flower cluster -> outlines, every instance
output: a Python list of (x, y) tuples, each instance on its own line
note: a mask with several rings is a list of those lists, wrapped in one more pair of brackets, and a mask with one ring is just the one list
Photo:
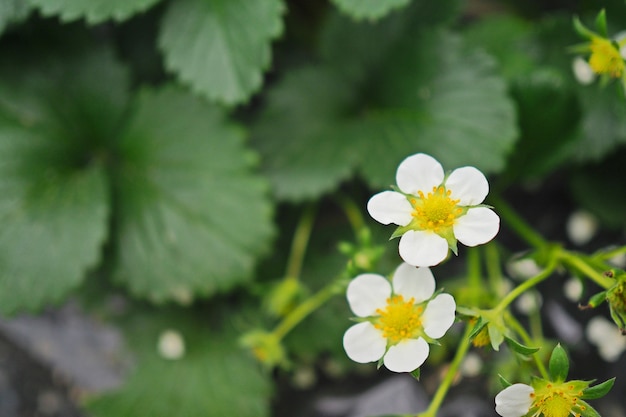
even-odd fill
[[(582, 77), (586, 82), (594, 79), (593, 74), (599, 75), (605, 84), (610, 79), (620, 79), (625, 89), (626, 87), (626, 53), (622, 50), (626, 45), (626, 37), (619, 36), (614, 39), (608, 37), (605, 13), (603, 9), (598, 15), (596, 19), (596, 31), (592, 31), (582, 24), (578, 18), (574, 18), (574, 27), (580, 36), (587, 40), (585, 43), (572, 47), (574, 52), (588, 56), (588, 66), (591, 71), (587, 71), (588, 75)], [(577, 77), (585, 72), (578, 63), (574, 68)]]
[(359, 319), (359, 323), (352, 326), (344, 333), (343, 344), (347, 355), (356, 362), (363, 363), (381, 361), (388, 369), (395, 372), (410, 372), (420, 367), (429, 355), (429, 344), (443, 336), (454, 322), (456, 305), (453, 297), (445, 293), (435, 294), (435, 280), (429, 268), (417, 268), (403, 262), (395, 271), (391, 283), (384, 276), (368, 273), (359, 275), (348, 285), (347, 296), (351, 310)]
[(386, 191), (376, 194), (369, 200), (367, 208), (371, 216), (377, 221), (386, 225), (392, 223), (398, 226), (392, 237), (400, 236), (399, 251), (401, 258), (409, 264), (420, 267), (437, 265), (445, 259), (450, 248), (455, 254), (457, 250), (457, 240), (468, 246), (474, 246), (486, 243), (495, 237), (499, 229), (500, 221), (498, 215), (487, 206), (481, 204), (488, 194), (489, 186), (486, 177), (475, 167), (460, 167), (447, 175), (438, 161), (429, 155), (418, 153), (407, 158), (400, 163), (396, 175), (397, 191)]

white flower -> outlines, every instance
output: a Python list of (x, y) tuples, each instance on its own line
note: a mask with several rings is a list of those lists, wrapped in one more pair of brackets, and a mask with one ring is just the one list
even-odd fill
[(454, 322), (456, 305), (453, 297), (445, 293), (440, 293), (433, 297), (435, 289), (435, 280), (429, 268), (419, 268), (403, 263), (395, 270), (391, 284), (384, 276), (369, 273), (357, 276), (349, 285), (347, 291), (347, 298), (351, 309), (362, 321), (348, 329), (344, 334), (343, 343), (347, 355), (356, 362), (365, 363), (378, 361), (382, 358), (385, 366), (390, 370), (396, 372), (410, 372), (420, 367), (426, 359), (429, 353), (428, 343), (443, 336)]
[(525, 384), (517, 383), (506, 388), (495, 397), (496, 411), (501, 417), (521, 417), (527, 414), (533, 404), (534, 394), (535, 390), (530, 386)]
[(401, 236), (399, 244), (400, 255), (405, 262), (415, 266), (435, 266), (446, 258), (449, 248), (456, 253), (457, 240), (468, 246), (476, 246), (492, 240), (499, 230), (500, 220), (496, 213), (482, 204), (489, 191), (489, 185), (484, 175), (474, 167), (461, 167), (446, 175), (440, 163), (429, 155), (419, 153), (411, 156), (402, 161), (398, 167), (396, 175), (396, 182), (399, 191), (386, 191), (376, 194), (369, 200), (367, 208), (371, 216), (377, 221), (386, 225), (392, 223), (399, 226), (393, 236)]

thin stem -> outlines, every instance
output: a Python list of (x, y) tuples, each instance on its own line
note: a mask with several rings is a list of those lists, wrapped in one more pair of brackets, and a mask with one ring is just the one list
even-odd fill
[(497, 247), (494, 241), (485, 246), (485, 255), (486, 269), (488, 278), (490, 285), (492, 291), (497, 291), (502, 281), (503, 276), (501, 269), (500, 255)]
[(285, 279), (298, 279), (300, 275), (306, 251), (311, 234), (315, 217), (316, 209), (316, 205), (308, 205), (305, 209), (301, 217), (294, 234), (285, 274)]
[(472, 326), (467, 325), (455, 355), (446, 373), (426, 411), (417, 415), (420, 417), (435, 417), (455, 377), (460, 366), (468, 351), (471, 342), (469, 337), (472, 330)]
[(320, 290), (315, 294), (301, 303), (286, 316), (283, 319), (276, 327), (273, 331), (273, 334), (280, 340), (294, 328), (298, 324), (331, 298), (345, 290), (347, 284), (342, 280), (335, 280)]
[(520, 295), (529, 289), (535, 286), (547, 278), (552, 274), (555, 269), (557, 264), (556, 257), (552, 257), (549, 263), (545, 269), (535, 276), (525, 281), (519, 285), (506, 295), (498, 304), (493, 310), (496, 311), (502, 311), (512, 302)]
[(609, 278), (598, 272), (582, 259), (582, 257), (564, 250), (561, 250), (559, 254), (560, 259), (566, 264), (582, 273), (597, 284), (605, 289), (608, 289), (614, 285), (614, 282)]
[(500, 215), (507, 223), (518, 235), (518, 236), (537, 249), (544, 248), (547, 244), (546, 240), (531, 227), (502, 199), (493, 195), (490, 200), (492, 201), (497, 208)]
[(599, 253), (593, 256), (593, 260), (594, 259), (605, 261), (620, 255), (626, 254), (626, 246), (622, 246), (617, 248), (616, 248), (609, 251)]
[(365, 226), (365, 222), (363, 218), (362, 214), (360, 210), (353, 200), (345, 196), (340, 194), (336, 198), (340, 206), (343, 210), (350, 223), (354, 233), (358, 237), (360, 232)]
[[(506, 314), (505, 319), (510, 327), (521, 337), (523, 342), (528, 346), (532, 346), (535, 342), (529, 335), (526, 331), (524, 327), (510, 314)], [(532, 355), (538, 370), (544, 379), (549, 379), (549, 375), (546, 368), (544, 364), (536, 353)]]
[(471, 248), (468, 252), (468, 262), (467, 260), (468, 278), (469, 286), (475, 289), (482, 288), (483, 286), (481, 274), (480, 256), (479, 252), (480, 248)]

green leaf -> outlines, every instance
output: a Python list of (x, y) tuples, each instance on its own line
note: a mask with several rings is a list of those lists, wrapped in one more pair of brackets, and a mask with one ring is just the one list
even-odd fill
[(517, 353), (522, 355), (527, 356), (531, 355), (537, 352), (542, 348), (538, 347), (529, 347), (522, 344), (506, 336), (505, 335), (505, 340), (510, 349)]
[(504, 340), (504, 335), (500, 328), (496, 324), (490, 323), (487, 326), (488, 333), (490, 341), (492, 347), (495, 351), (499, 351), (500, 346)]
[(180, 80), (191, 86), (192, 90), (216, 101), (228, 104), (235, 104), (244, 102), (261, 87), (263, 71), (269, 66), (271, 58), (271, 41), (282, 33), (283, 27), (281, 16), (284, 10), (284, 6), (281, 0), (182, 0), (171, 3), (164, 17), (158, 41), (163, 52), (166, 67), (177, 75)]
[[(95, 417), (140, 416), (163, 417), (181, 416), (190, 417), (222, 417), (228, 415), (244, 417), (261, 417), (269, 415), (269, 396), (271, 392), (269, 374), (264, 374), (249, 354), (238, 345), (238, 335), (230, 325), (219, 328), (207, 325), (207, 318), (217, 316), (215, 311), (201, 313), (159, 309), (135, 314), (124, 318), (124, 328), (127, 340), (136, 358), (134, 372), (118, 391), (108, 393), (87, 402), (87, 408)], [(179, 359), (166, 359), (158, 353), (158, 340), (167, 329), (180, 335), (184, 343), (184, 355)]]
[(428, 31), (407, 39), (387, 57), (388, 67), (381, 71), (377, 94), (362, 120), (355, 124), (354, 136), (363, 141), (358, 147), (361, 157), (362, 173), (372, 186), (384, 186), (394, 177), (397, 164), (407, 156), (418, 151), (428, 153), (441, 161), (446, 170), (465, 165), (473, 165), (485, 172), (499, 172), (504, 168), (507, 155), (511, 150), (517, 135), (513, 103), (508, 97), (506, 84), (495, 72), (494, 62), (489, 56), (467, 47), (462, 40), (444, 31)]
[(4, 31), (6, 27), (13, 23), (19, 22), (27, 18), (33, 8), (30, 3), (23, 0), (0, 0), (0, 34)]
[(272, 233), (270, 204), (266, 195), (267, 183), (249, 171), (256, 156), (243, 146), (244, 131), (227, 121), (222, 111), (179, 89), (169, 87), (158, 91), (143, 90), (138, 96), (130, 123), (120, 142), (120, 153), (122, 157), (116, 179), (116, 193), (118, 204), (117, 234), (118, 238), (116, 280), (128, 286), (133, 293), (156, 301), (175, 300), (188, 303), (196, 294), (210, 295), (249, 280), (257, 257), (266, 250)]
[(271, 181), (274, 194), (280, 199), (298, 201), (314, 198), (336, 187), (340, 181), (349, 177), (352, 173), (355, 161), (355, 150), (348, 144), (339, 127), (342, 122), (342, 116), (353, 105), (353, 93), (332, 71), (309, 68), (291, 71), (268, 95), (267, 105), (253, 129), (253, 144), (262, 156), (265, 174)]
[[(515, 181), (541, 178), (551, 171), (571, 161), (570, 149), (571, 145), (578, 137), (578, 122), (581, 115), (577, 98), (574, 92), (568, 88), (562, 75), (553, 70), (534, 70), (524, 77), (520, 77), (513, 83), (512, 94), (517, 104), (518, 118), (521, 134), (514, 151), (510, 155), (506, 173), (510, 181)], [(544, 106), (549, 102), (551, 106)]]
[(509, 80), (525, 75), (536, 67), (532, 60), (532, 52), (536, 47), (532, 42), (532, 28), (534, 23), (508, 14), (500, 14), (479, 19), (465, 30), (464, 36), (470, 45), (484, 49), (497, 60), (500, 74)]
[(429, 153), (440, 159), (447, 169), (470, 164), (486, 172), (496, 172), (502, 169), (516, 136), (514, 110), (502, 79), (494, 73), (493, 61), (486, 55), (467, 49), (460, 39), (442, 30), (408, 34), (381, 59), (386, 64), (376, 70), (376, 81), (362, 85), (346, 82), (342, 75), (352, 71), (337, 71), (330, 67), (303, 69), (284, 79), (270, 94), (266, 111), (255, 128), (256, 145), (263, 156), (264, 167), (279, 198), (298, 200), (316, 197), (337, 187), (342, 180), (347, 179), (356, 167), (372, 186), (387, 186), (392, 183), (398, 163), (407, 156), (418, 151)]
[(583, 394), (581, 398), (586, 400), (593, 399), (601, 398), (605, 396), (612, 388), (614, 384), (616, 378), (615, 377), (601, 383), (591, 387), (586, 388), (583, 392)]
[(15, 52), (5, 49), (0, 65), (0, 221), (3, 225), (0, 231), (0, 284), (4, 289), (0, 294), (0, 310), (4, 313), (13, 313), (22, 309), (38, 309), (51, 302), (56, 302), (81, 283), (87, 271), (99, 263), (102, 243), (106, 240), (109, 212), (109, 189), (103, 163), (108, 153), (107, 146), (126, 104), (127, 72), (113, 58), (110, 49), (92, 46), (88, 50), (69, 47), (65, 54), (46, 44), (40, 49), (21, 41), (14, 44)]
[(375, 20), (384, 16), (392, 10), (406, 6), (412, 0), (331, 0), (340, 10), (358, 20), (363, 19)]
[(161, 0), (52, 0), (28, 0), (28, 2), (39, 8), (42, 14), (48, 16), (59, 16), (60, 19), (65, 22), (83, 18), (90, 24), (100, 23), (106, 20), (112, 19), (116, 21), (122, 21), (127, 19), (138, 13), (145, 11)]
[(618, 84), (609, 85), (603, 88), (596, 84), (581, 86), (579, 90), (579, 96), (582, 115), (580, 136), (573, 151), (575, 159), (579, 161), (598, 161), (605, 157), (619, 146), (626, 144), (626, 106), (626, 101), (623, 94), (618, 90), (622, 87)]
[(557, 381), (561, 382), (566, 380), (569, 370), (569, 361), (567, 355), (565, 351), (560, 344), (557, 344), (554, 349), (551, 355), (549, 362), (549, 372), (551, 380), (556, 382)]

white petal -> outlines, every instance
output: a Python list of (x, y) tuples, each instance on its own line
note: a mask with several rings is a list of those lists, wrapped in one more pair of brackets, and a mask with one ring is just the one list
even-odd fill
[(394, 272), (392, 282), (394, 293), (401, 295), (407, 300), (413, 297), (416, 304), (429, 299), (433, 294), (436, 286), (434, 277), (431, 271), (428, 267), (416, 267), (406, 263), (401, 263)]
[(380, 275), (368, 273), (359, 275), (350, 282), (347, 288), (346, 294), (349, 305), (352, 311), (359, 317), (366, 317), (376, 315), (375, 311), (386, 306), (386, 300), (391, 296), (392, 290), (391, 285), (387, 279)]
[(485, 207), (476, 207), (468, 210), (466, 214), (457, 219), (453, 227), (453, 231), (456, 238), (465, 245), (471, 247), (486, 243), (494, 238), (499, 231), (500, 223), (500, 217), (492, 210)]
[(384, 365), (390, 370), (394, 372), (412, 372), (423, 364), (429, 353), (429, 347), (427, 342), (422, 338), (416, 339), (409, 339), (398, 344), (390, 347), (384, 357)]
[(531, 394), (534, 393), (534, 389), (530, 386), (525, 384), (517, 383), (506, 388), (495, 396), (496, 412), (503, 417), (521, 417), (528, 413), (533, 401)]
[(377, 361), (384, 355), (387, 343), (386, 339), (382, 337), (382, 333), (375, 329), (371, 323), (367, 322), (363, 322), (350, 327), (345, 333), (343, 339), (343, 345), (347, 355), (352, 360), (359, 363), (365, 363)]
[(444, 176), (444, 170), (440, 163), (432, 157), (425, 154), (419, 153), (408, 157), (399, 164), (396, 175), (396, 182), (400, 190), (405, 193), (417, 195), (418, 190), (426, 193), (432, 190), (432, 188), (438, 186), (443, 182)]
[(385, 225), (392, 223), (401, 226), (407, 225), (412, 219), (412, 215), (413, 207), (404, 195), (400, 193), (392, 191), (384, 191), (371, 197), (367, 204), (367, 209), (372, 218)]
[(451, 198), (460, 200), (459, 205), (464, 206), (472, 206), (482, 203), (486, 197), (489, 191), (489, 185), (487, 180), (483, 173), (474, 167), (468, 166), (456, 169), (450, 174), (445, 183), (446, 189), (451, 191)]
[(424, 231), (419, 231), (409, 230), (400, 238), (399, 247), (399, 252), (402, 259), (411, 265), (423, 267), (433, 266), (438, 264), (445, 259), (448, 253), (448, 245), (446, 240), (435, 233)]
[(438, 295), (428, 303), (426, 308), (422, 316), (422, 321), (425, 333), (430, 337), (434, 339), (441, 338), (454, 323), (455, 317), (456, 304), (454, 298), (449, 294), (443, 293)]

